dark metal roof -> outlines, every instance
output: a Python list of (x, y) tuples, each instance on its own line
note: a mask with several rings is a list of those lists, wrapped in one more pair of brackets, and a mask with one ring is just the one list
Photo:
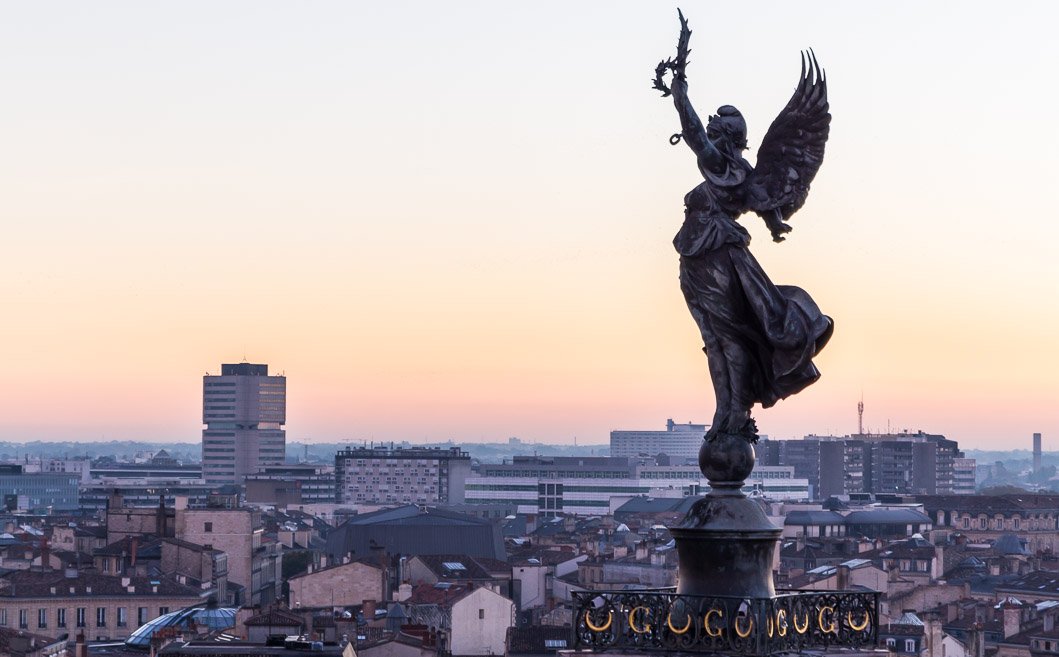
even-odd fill
[(999, 536), (992, 547), (1001, 554), (1008, 555), (1028, 555), (1029, 551), (1024, 546), (1019, 537), (1012, 533), (1006, 533)]
[[(0, 591), (0, 597), (13, 598), (74, 598), (98, 596), (149, 597), (188, 597), (190, 602), (202, 597), (201, 591), (178, 583), (170, 577), (153, 578), (138, 576), (124, 578), (100, 574), (93, 571), (79, 571), (75, 577), (67, 577), (65, 571), (16, 570), (3, 576), (11, 584)], [(129, 592), (128, 587), (122, 585), (124, 579), (129, 579), (129, 587), (134, 587), (134, 592)]]
[(809, 526), (840, 525), (844, 524), (845, 519), (839, 514), (833, 511), (792, 511), (785, 516), (784, 525), (791, 526)]
[[(491, 580), (496, 576), (488, 570), (487, 566), (480, 563), (475, 558), (459, 554), (452, 555), (420, 555), (414, 556), (441, 580), (465, 581), (478, 580)], [(502, 562), (495, 562), (502, 565), (509, 577), (511, 573), (511, 566)], [(487, 559), (481, 558), (485, 561), (492, 561)]]
[(303, 619), (298, 615), (279, 609), (271, 609), (253, 616), (244, 621), (243, 626), (298, 627), (304, 625)]
[(615, 511), (615, 518), (631, 514), (650, 513), (665, 513), (669, 512), (686, 513), (700, 497), (696, 496), (688, 496), (679, 498), (661, 498), (635, 497), (619, 507)]
[(846, 525), (898, 524), (931, 524), (931, 519), (923, 513), (910, 509), (873, 509), (869, 510), (854, 511), (845, 516), (844, 520)]
[(351, 517), (327, 536), (327, 551), (332, 557), (340, 559), (350, 553), (357, 557), (368, 557), (381, 550), (391, 555), (461, 554), (473, 557), (487, 557), (503, 561), (505, 552), (498, 525), (488, 521), (461, 514), (410, 505)]
[(514, 627), (508, 628), (507, 642), (509, 655), (522, 654), (532, 655), (555, 654), (560, 650), (567, 650), (571, 632), (569, 628), (552, 626), (535, 626), (533, 627)]
[(1052, 595), (1059, 594), (1059, 573), (1048, 571), (1034, 571), (997, 586), (997, 590), (1009, 591), (1017, 593), (1024, 592), (1036, 595)]

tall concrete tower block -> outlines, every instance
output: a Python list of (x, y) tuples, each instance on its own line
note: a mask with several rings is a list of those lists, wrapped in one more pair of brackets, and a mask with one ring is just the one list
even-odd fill
[(286, 380), (285, 376), (269, 376), (267, 364), (244, 363), (221, 365), (221, 375), (207, 375), (203, 377), (203, 414), (202, 449), (203, 477), (208, 484), (242, 484), (246, 476), (258, 473), (263, 467), (283, 465), (285, 461), (285, 418)]
[(1040, 472), (1042, 465), (1042, 433), (1033, 433), (1033, 473), (1036, 474)]

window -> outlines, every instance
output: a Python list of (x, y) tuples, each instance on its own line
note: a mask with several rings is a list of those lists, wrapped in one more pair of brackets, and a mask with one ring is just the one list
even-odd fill
[(117, 623), (118, 627), (123, 627), (127, 626), (127, 608), (123, 607), (119, 607), (117, 610)]
[(19, 629), (28, 629), (28, 610), (24, 609), (19, 609)]
[(916, 652), (915, 644), (915, 640), (909, 639), (905, 639), (905, 652), (911, 653)]
[(1016, 517), (1014, 517), (1012, 523), (1013, 521), (1013, 529), (1015, 530), (1019, 530), (1020, 528), (1020, 518)]
[(211, 522), (205, 522), (204, 525), (204, 532), (208, 533), (212, 533), (213, 529), (213, 523)]
[(485, 617), (485, 610), (481, 608), (479, 610), (479, 619), (484, 619)]
[(38, 609), (38, 628), (47, 628), (47, 610), (43, 608)]
[(59, 608), (56, 613), (56, 618), (57, 626), (64, 628), (66, 627), (66, 608)]
[(987, 518), (983, 517), (981, 517), (979, 521), (980, 527), (980, 529), (984, 530), (988, 528), (988, 522)]
[(147, 622), (148, 608), (146, 607), (139, 607), (137, 611), (137, 626), (141, 626)]
[(963, 519), (963, 528), (966, 529), (970, 529), (970, 518), (965, 516)]
[(96, 616), (96, 627), (106, 627), (106, 607), (97, 607)]
[(7, 609), (0, 609), (0, 626), (7, 626)]
[(159, 616), (164, 615), (169, 613), (169, 608), (167, 607), (159, 607)]
[(76, 608), (76, 627), (82, 628), (86, 626), (86, 608)]

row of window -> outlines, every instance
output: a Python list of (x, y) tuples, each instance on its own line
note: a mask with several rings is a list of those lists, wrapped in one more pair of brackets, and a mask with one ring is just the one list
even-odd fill
[[(88, 607), (79, 607), (74, 609), (74, 617), (75, 627), (80, 628), (87, 627)], [(49, 609), (39, 608), (36, 615), (36, 629), (45, 629), (49, 627), (50, 617)], [(108, 617), (108, 607), (96, 607), (95, 612), (95, 627), (107, 627)], [(68, 626), (67, 614), (68, 610), (64, 608), (55, 609), (54, 619), (55, 627), (64, 628)], [(119, 606), (116, 610), (116, 627), (128, 627), (128, 608)], [(18, 609), (18, 629), (29, 629), (30, 609)], [(148, 607), (138, 607), (136, 611), (136, 619), (137, 627), (144, 624), (150, 619)], [(0, 626), (6, 627), (8, 623), (8, 609), (0, 609)], [(158, 616), (169, 613), (169, 607), (160, 607)]]
[[(985, 516), (981, 516), (977, 519), (976, 528), (982, 530), (994, 529), (995, 530), (1004, 530), (1004, 518), (994, 518), (990, 523), (990, 519)], [(1034, 530), (1039, 529), (1055, 529), (1056, 524), (1054, 519), (1042, 519), (1030, 518), (1028, 524), (1028, 529)], [(962, 529), (972, 529), (972, 518), (965, 516), (962, 519)], [(1011, 525), (1013, 530), (1022, 530), (1020, 518), (1012, 518)]]
[[(907, 639), (904, 642), (904, 652), (909, 653), (913, 653), (917, 652), (915, 640)], [(897, 640), (893, 638), (886, 638), (886, 645), (888, 648), (896, 650), (897, 644)]]
[[(370, 483), (375, 484), (383, 483), (388, 484), (398, 484), (398, 477), (371, 477)], [(433, 480), (429, 480), (425, 477), (418, 477), (414, 483), (422, 485), (426, 485), (429, 481), (433, 484)], [(367, 477), (363, 476), (359, 476), (355, 478), (356, 483), (363, 484), (369, 483)], [(400, 483), (409, 484), (413, 484), (412, 477), (404, 477)], [(346, 484), (353, 484), (354, 478), (350, 476), (346, 476)]]
[(482, 476), (493, 477), (516, 478), (514, 477), (533, 478), (569, 479), (582, 478), (625, 479), (632, 478), (628, 471), (588, 471), (582, 470), (560, 471), (518, 471), (485, 469)]

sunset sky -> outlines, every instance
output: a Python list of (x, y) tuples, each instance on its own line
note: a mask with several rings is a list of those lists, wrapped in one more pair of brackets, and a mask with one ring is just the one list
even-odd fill
[[(680, 128), (672, 104), (649, 87), (655, 63), (673, 54), (678, 28), (675, 5), (655, 2), (0, 2), (0, 308), (0, 440), (200, 439), (202, 375), (226, 362), (263, 362), (288, 376), (288, 440), (522, 440), (604, 442), (615, 428), (663, 428), (665, 420), (706, 422), (714, 402), (699, 337), (679, 290), (673, 236), (682, 221), (682, 196), (701, 180), (689, 149), (666, 142)], [(1043, 432), (1045, 450), (1059, 450), (1059, 212), (1053, 202), (1059, 178), (1059, 44), (1054, 3), (882, 3), (684, 2), (692, 30), (690, 95), (703, 116), (728, 103), (745, 113), (752, 150), (797, 83), (800, 50), (812, 46), (828, 75), (833, 124), (824, 165), (786, 243), (774, 245), (760, 219), (745, 215), (754, 253), (774, 282), (803, 286), (836, 321), (835, 337), (816, 361), (824, 377), (805, 392), (755, 415), (762, 433), (777, 437), (856, 432), (856, 403), (864, 395), (866, 428), (942, 432), (968, 448), (1028, 448), (1032, 431)]]

